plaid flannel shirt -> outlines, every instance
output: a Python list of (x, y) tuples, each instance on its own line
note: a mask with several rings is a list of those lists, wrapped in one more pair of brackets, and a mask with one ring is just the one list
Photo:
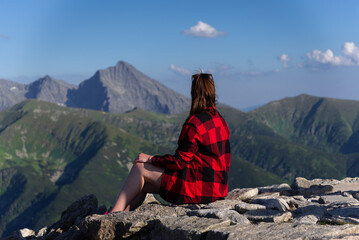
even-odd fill
[(215, 109), (213, 114), (208, 111), (198, 114), (190, 116), (184, 124), (178, 142), (178, 147), (174, 155), (153, 156), (152, 160), (152, 164), (165, 169), (161, 182), (160, 195), (167, 201), (178, 204), (187, 203), (209, 203), (226, 196), (228, 191), (228, 173), (231, 159), (229, 138), (230, 132), (227, 123)]

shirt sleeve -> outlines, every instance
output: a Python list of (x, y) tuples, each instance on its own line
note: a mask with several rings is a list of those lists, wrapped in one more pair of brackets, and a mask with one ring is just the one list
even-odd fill
[(182, 129), (179, 139), (178, 143), (178, 147), (174, 155), (169, 154), (160, 156), (157, 155), (152, 158), (152, 164), (159, 167), (164, 168), (175, 170), (180, 170), (186, 167), (192, 160), (194, 155), (198, 150), (198, 142), (200, 141), (200, 137), (198, 133), (195, 125), (190, 123), (185, 123)]

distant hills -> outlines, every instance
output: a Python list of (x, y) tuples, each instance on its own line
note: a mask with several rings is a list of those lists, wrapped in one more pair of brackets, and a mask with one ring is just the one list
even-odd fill
[(55, 79), (49, 76), (41, 78), (28, 85), (23, 85), (15, 82), (4, 80), (0, 80), (0, 111), (12, 106), (21, 101), (27, 99), (37, 99), (70, 107), (83, 108), (116, 113), (121, 113), (132, 110), (137, 107), (153, 112), (164, 113), (180, 113), (185, 111), (189, 111), (190, 100), (186, 97), (168, 88), (162, 84), (140, 72), (131, 65), (123, 61), (119, 61), (114, 67), (110, 67), (106, 69), (99, 70), (90, 78), (82, 82), (77, 86), (71, 85), (63, 81)]
[(290, 141), (313, 147), (331, 153), (341, 153), (346, 154), (359, 152), (359, 101), (333, 99), (331, 98), (321, 98), (302, 94), (293, 98), (287, 98), (279, 101), (275, 101), (254, 110), (249, 114), (254, 117), (272, 129), (276, 133)]

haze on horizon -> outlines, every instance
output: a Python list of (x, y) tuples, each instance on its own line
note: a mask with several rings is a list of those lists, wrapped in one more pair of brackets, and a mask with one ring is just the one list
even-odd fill
[(66, 0), (8, 1), (0, 0), (0, 78), (28, 83), (48, 75), (75, 85), (91, 77), (97, 70), (113, 66), (120, 60), (126, 61), (148, 76), (189, 97), (191, 75), (200, 69), (213, 73), (217, 86), (218, 100), (237, 108), (243, 108), (305, 93), (317, 96), (359, 100), (359, 32), (355, 30), (359, 24), (359, 2), (354, 0), (341, 1), (337, 0), (291, 0), (214, 1), (138, 1), (105, 1)]

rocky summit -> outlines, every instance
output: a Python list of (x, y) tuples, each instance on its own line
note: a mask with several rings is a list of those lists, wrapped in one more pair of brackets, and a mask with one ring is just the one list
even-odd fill
[(152, 195), (148, 195), (143, 205), (131, 212), (120, 212), (104, 215), (105, 207), (98, 207), (95, 195), (86, 196), (73, 203), (63, 212), (60, 221), (36, 231), (29, 229), (21, 229), (5, 239), (42, 239), (46, 240), (61, 239), (217, 239), (359, 239), (359, 178), (346, 178), (342, 180), (324, 179), (308, 180), (304, 178), (297, 178), (292, 185), (284, 184), (263, 187), (235, 189), (228, 193), (227, 198), (208, 204), (178, 205), (162, 204)]

